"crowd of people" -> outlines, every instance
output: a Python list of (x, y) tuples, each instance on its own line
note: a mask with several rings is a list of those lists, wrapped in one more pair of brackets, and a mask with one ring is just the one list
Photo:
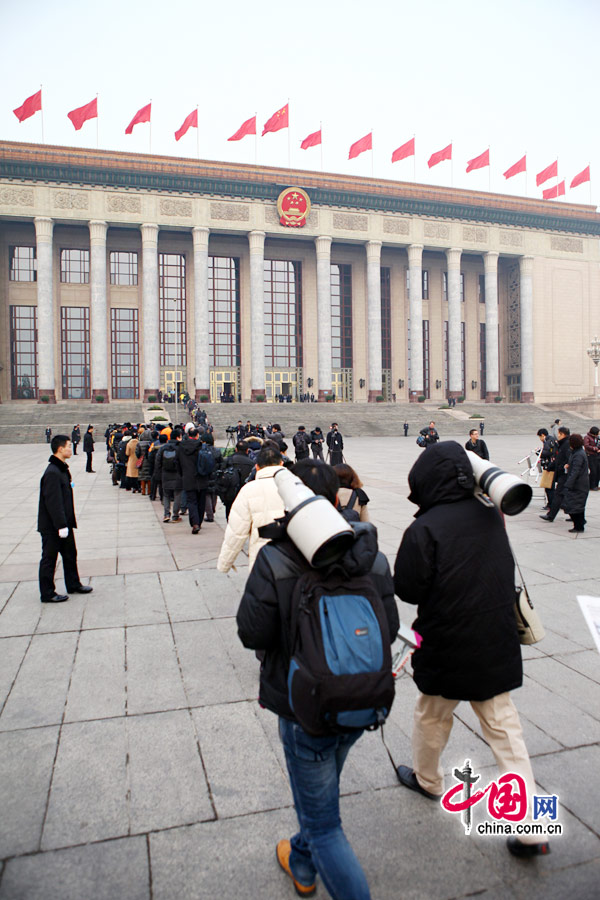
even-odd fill
[[(457, 441), (441, 441), (434, 420), (420, 431), (416, 442), (424, 449), (408, 474), (409, 500), (420, 509), (403, 535), (393, 572), (377, 545), (377, 532), (369, 520), (369, 498), (358, 473), (345, 461), (343, 435), (334, 421), (326, 432), (300, 425), (288, 441), (279, 423), (231, 426), (227, 448), (216, 448), (213, 429), (203, 409), (189, 408), (194, 420), (181, 425), (131, 423), (109, 426), (104, 437), (114, 487), (163, 501), (163, 523), (176, 524), (187, 514), (192, 533), (198, 535), (204, 521), (213, 522), (218, 498), (224, 505), (227, 524), (217, 563), (218, 572), (228, 573), (248, 540), (248, 577), (237, 614), (238, 634), (244, 646), (255, 651), (260, 661), (260, 704), (277, 715), (299, 826), (297, 834), (276, 844), (276, 859), (301, 897), (315, 892), (317, 873), (331, 896), (340, 900), (367, 900), (371, 896), (365, 874), (343, 830), (339, 811), (339, 780), (347, 754), (364, 732), (365, 725), (341, 726), (324, 718), (321, 730), (302, 726), (300, 708), (293, 707), (291, 681), (296, 669), (298, 616), (315, 596), (321, 596), (321, 641), (344, 619), (334, 603), (337, 594), (355, 602), (357, 585), (366, 591), (380, 631), (373, 631), (386, 646), (394, 642), (400, 624), (394, 595), (418, 608), (413, 627), (421, 639), (411, 661), (418, 693), (413, 722), (413, 763), (396, 766), (399, 783), (430, 801), (441, 801), (445, 776), (439, 759), (451, 733), (454, 711), (461, 701), (470, 702), (501, 772), (518, 773), (531, 798), (536, 787), (519, 717), (510, 694), (523, 683), (523, 667), (514, 611), (515, 592), (514, 561), (500, 514), (475, 500), (473, 474), (467, 450), (489, 461), (483, 424), (470, 430), (464, 449)], [(68, 592), (89, 592), (79, 579), (73, 533), (76, 523), (67, 460), (82, 438), (78, 425), (71, 434), (51, 437), (52, 457), (41, 482), (38, 527), (42, 535), (41, 601), (62, 603), (69, 596), (56, 594), (53, 575), (58, 553), (62, 553)], [(591, 427), (586, 435), (574, 434), (557, 419), (551, 429), (540, 428), (539, 467), (547, 477), (545, 521), (553, 521), (562, 508), (569, 516), (575, 533), (584, 531), (587, 494), (598, 489), (600, 461), (599, 428)], [(316, 495), (332, 504), (351, 529), (352, 541), (322, 569), (314, 570), (285, 528), (292, 515), (285, 509), (276, 478), (283, 466)], [(549, 844), (536, 833), (508, 837), (507, 846), (512, 855), (528, 858), (549, 853)], [(365, 630), (354, 627), (343, 640), (346, 658)], [(94, 438), (91, 424), (82, 443), (91, 469)], [(382, 723), (392, 703), (376, 712)], [(304, 582), (312, 585), (310, 595), (297, 588)], [(335, 674), (339, 662), (326, 657)]]

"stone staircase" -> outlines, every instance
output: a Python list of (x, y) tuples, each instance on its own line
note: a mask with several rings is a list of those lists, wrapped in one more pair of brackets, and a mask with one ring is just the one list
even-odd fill
[[(572, 429), (585, 433), (595, 420), (577, 411), (536, 405), (506, 404), (462, 403), (451, 409), (444, 409), (434, 402), (419, 404), (398, 403), (362, 404), (298, 404), (245, 403), (239, 404), (207, 404), (205, 408), (220, 444), (226, 439), (225, 428), (229, 425), (235, 426), (240, 418), (244, 424), (249, 419), (253, 424), (278, 422), (289, 439), (302, 423), (309, 431), (318, 424), (326, 434), (332, 421), (337, 421), (343, 436), (403, 436), (403, 422), (409, 422), (409, 436), (413, 437), (433, 419), (441, 436), (468, 436), (469, 429), (478, 425), (482, 416), (485, 424), (485, 434), (535, 434), (540, 427), (549, 427), (557, 417)], [(0, 443), (33, 443), (45, 441), (45, 429), (49, 424), (55, 434), (61, 432), (70, 434), (74, 423), (79, 423), (83, 434), (89, 422), (95, 425), (96, 439), (101, 439), (108, 424), (117, 421), (142, 422), (144, 414), (141, 404), (130, 401), (114, 401), (106, 406), (68, 401), (49, 406), (27, 401), (0, 404)], [(175, 404), (165, 404), (163, 413), (170, 419), (174, 417)], [(187, 422), (189, 416), (178, 406), (179, 418)], [(144, 407), (148, 419), (159, 411), (151, 413)]]

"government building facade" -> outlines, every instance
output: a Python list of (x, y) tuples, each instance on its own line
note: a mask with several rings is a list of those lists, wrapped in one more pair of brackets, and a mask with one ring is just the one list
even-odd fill
[(0, 397), (4, 400), (142, 400), (177, 388), (204, 402), (297, 399), (302, 395), (353, 402), (439, 400), (451, 397), (519, 402), (566, 402), (593, 394), (593, 368), (585, 351), (600, 329), (600, 218), (594, 207), (340, 175), (0, 141)]

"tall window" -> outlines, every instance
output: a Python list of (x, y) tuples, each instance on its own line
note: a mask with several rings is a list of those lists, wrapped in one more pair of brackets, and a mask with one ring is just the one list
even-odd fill
[(487, 385), (486, 376), (487, 368), (486, 345), (486, 323), (480, 323), (479, 348), (479, 369), (480, 399), (486, 399)]
[(430, 397), (430, 350), (429, 327), (429, 320), (422, 320), (423, 346), (423, 394), (428, 400)]
[(139, 394), (139, 361), (138, 338), (138, 309), (111, 308), (111, 360), (112, 382), (112, 398), (117, 399), (136, 399)]
[(264, 260), (264, 295), (265, 363), (266, 367), (293, 367), (302, 366), (302, 343), (301, 300), (302, 296), (301, 273), (301, 263), (275, 260)]
[(11, 399), (32, 399), (37, 397), (38, 388), (37, 377), (37, 311), (35, 306), (10, 306), (10, 336), (11, 358)]
[(69, 249), (62, 249), (60, 256), (60, 279), (62, 283), (83, 284), (89, 283), (90, 262), (89, 264), (90, 255), (89, 250)]
[(89, 309), (85, 307), (61, 307), (61, 314), (62, 384), (62, 399), (74, 399), (87, 398), (91, 397), (90, 384), (90, 352)]
[[(422, 299), (427, 300), (429, 299), (429, 270), (422, 269)], [(406, 291), (408, 295), (410, 288), (410, 270), (408, 267), (406, 270)]]
[(9, 280), (23, 282), (35, 282), (37, 278), (36, 248), (27, 246), (11, 246), (9, 249)]
[[(442, 299), (447, 302), (448, 299), (448, 277), (447, 272), (442, 272)], [(460, 299), (463, 303), (465, 298), (464, 293), (464, 273), (460, 272)]]
[(159, 253), (160, 352), (160, 365), (170, 367), (185, 366), (187, 362), (186, 329), (186, 279), (185, 256), (181, 254), (171, 254)]
[(390, 268), (385, 267), (380, 269), (381, 277), (381, 330), (382, 352), (382, 369), (391, 369), (391, 287)]
[(485, 303), (485, 274), (478, 274), (478, 302)]
[(209, 320), (209, 362), (211, 366), (222, 367), (240, 366), (240, 262), (238, 258), (220, 257), (209, 257), (208, 264)]
[(350, 265), (331, 264), (331, 327), (332, 361), (332, 368), (351, 368), (353, 364), (352, 349), (352, 269)]
[(138, 252), (113, 251), (110, 254), (110, 281), (111, 285), (130, 286), (138, 284)]

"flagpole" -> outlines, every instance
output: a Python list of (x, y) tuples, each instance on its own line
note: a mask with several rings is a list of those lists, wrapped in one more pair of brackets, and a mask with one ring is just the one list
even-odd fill
[[(527, 161), (526, 159), (525, 174), (525, 195), (527, 198), (528, 194), (528, 189), (527, 168)], [(527, 156), (527, 152), (526, 150), (525, 159)]]
[(196, 108), (197, 114), (197, 152), (198, 160), (200, 160), (200, 151), (199, 130), (199, 125), (198, 114), (199, 106), (198, 104)]
[[(42, 143), (45, 143), (44, 138), (44, 125), (43, 102), (43, 96), (40, 92), (41, 108), (41, 127), (42, 139)], [(40, 91), (41, 93), (42, 92), (42, 88), (43, 86), (44, 85), (40, 84)]]
[(259, 164), (258, 163), (258, 140), (257, 125), (258, 119), (257, 112), (255, 112), (255, 165)]
[(488, 145), (488, 192), (492, 193), (491, 192), (491, 166), (490, 149), (490, 145)]
[[(149, 130), (149, 154), (153, 153), (151, 149), (152, 145), (152, 124), (151, 115), (150, 113)], [(150, 104), (151, 105), (152, 103), (152, 99), (151, 97)]]
[[(96, 118), (96, 123), (97, 143), (97, 151), (99, 148), (99, 124), (98, 120), (99, 116), (98, 115), (98, 107), (96, 110), (97, 113)], [(98, 101), (98, 94), (97, 92), (96, 97), (97, 103)]]
[(591, 206), (592, 204), (592, 196), (591, 177), (591, 166), (589, 163), (588, 165), (590, 168), (589, 190), (589, 200)]
[(288, 117), (288, 168), (291, 169), (291, 140), (290, 131), (291, 131), (289, 123), (289, 96), (287, 101)]
[(371, 167), (372, 179), (374, 176), (374, 160), (373, 139), (373, 128), (371, 128), (371, 144), (372, 142), (371, 151), (372, 154), (371, 159)]
[(416, 185), (416, 146), (415, 142), (416, 138), (416, 134), (414, 132), (413, 134), (413, 181)]
[[(320, 149), (321, 169), (322, 173), (324, 171), (323, 160), (323, 137), (322, 122), (321, 120), (320, 125), (321, 140)], [(590, 203), (591, 201), (591, 188), (590, 190)]]
[(454, 165), (453, 167), (454, 159), (454, 154), (453, 139), (451, 139), (451, 144), (452, 148), (451, 153), (451, 187), (453, 187), (453, 171)]

